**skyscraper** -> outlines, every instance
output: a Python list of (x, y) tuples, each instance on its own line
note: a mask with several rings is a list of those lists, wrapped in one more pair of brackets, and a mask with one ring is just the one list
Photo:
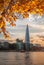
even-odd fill
[(27, 24), (26, 31), (25, 40), (25, 44), (26, 50), (29, 50), (30, 45), (30, 41), (29, 32), (29, 28)]

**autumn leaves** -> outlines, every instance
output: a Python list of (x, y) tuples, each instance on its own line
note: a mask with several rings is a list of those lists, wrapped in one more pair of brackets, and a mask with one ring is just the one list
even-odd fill
[[(18, 18), (15, 14), (15, 13), (20, 14), (24, 17), (22, 18), (27, 18), (29, 15), (29, 13), (37, 15), (35, 14), (38, 14), (43, 15), (44, 13), (44, 0), (18, 0), (15, 2), (14, 3), (15, 0), (0, 0), (0, 32), (1, 30), (4, 34), (6, 39), (6, 37), (10, 37), (9, 36), (9, 33), (8, 36), (6, 35), (8, 34), (5, 34), (9, 32), (6, 32), (6, 27), (6, 22), (10, 23), (10, 25), (15, 26), (16, 24), (15, 23)], [(3, 4), (4, 4), (4, 5), (3, 6)], [(4, 20), (4, 18), (5, 18), (5, 19)]]

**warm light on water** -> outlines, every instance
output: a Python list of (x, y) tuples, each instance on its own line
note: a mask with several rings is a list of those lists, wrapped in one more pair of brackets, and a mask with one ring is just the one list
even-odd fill
[(23, 53), (17, 52), (0, 52), (0, 65), (44, 65), (44, 52), (27, 52)]

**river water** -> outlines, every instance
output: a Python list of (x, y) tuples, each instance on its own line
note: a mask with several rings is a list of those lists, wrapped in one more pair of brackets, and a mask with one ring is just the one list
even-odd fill
[(20, 52), (0, 52), (0, 65), (44, 65), (44, 52), (22, 52), (24, 53)]

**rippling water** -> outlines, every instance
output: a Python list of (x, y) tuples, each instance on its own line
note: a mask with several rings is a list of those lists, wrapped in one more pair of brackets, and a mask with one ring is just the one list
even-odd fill
[(17, 52), (0, 52), (0, 65), (44, 65), (44, 52), (27, 52), (23, 53)]

